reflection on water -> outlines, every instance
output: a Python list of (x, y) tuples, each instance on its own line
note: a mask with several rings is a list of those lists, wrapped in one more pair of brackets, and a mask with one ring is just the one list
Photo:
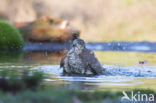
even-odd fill
[(49, 64), (56, 64), (54, 65), (58, 64), (61, 59), (65, 54), (67, 52), (63, 51), (61, 52), (25, 52), (23, 59), (21, 62), (21, 63), (25, 63), (29, 65), (29, 64), (34, 65), (34, 64), (38, 65)]
[(33, 65), (33, 66), (37, 65), (50, 64), (54, 64), (54, 65), (58, 64), (62, 57), (65, 55), (66, 51), (56, 52), (46, 52), (48, 51), (42, 52), (36, 52), (38, 51), (34, 52), (27, 51), (23, 52), (0, 52), (0, 64), (5, 65), (5, 64), (8, 65), (21, 65), (19, 66), (24, 65), (22, 66), (27, 65)]
[[(107, 51), (109, 52), (96, 51), (95, 53), (97, 57), (101, 62), (103, 64), (111, 65), (126, 66), (156, 66), (156, 53), (152, 53), (148, 52), (149, 53), (137, 52), (117, 52)], [(143, 64), (138, 63), (142, 61), (147, 61), (145, 62), (147, 63)]]
[(23, 57), (24, 52), (22, 51), (14, 51), (10, 52), (4, 51), (0, 51), (0, 63), (14, 62), (19, 62)]
[[(59, 68), (59, 63), (62, 57), (65, 53), (66, 52), (28, 52), (20, 53), (16, 52), (11, 55), (3, 53), (0, 53), (0, 68), (16, 68), (20, 69), (24, 68), (28, 68), (32, 70), (35, 69), (39, 69), (46, 73), (47, 77), (44, 82), (50, 85), (60, 86), (59, 85), (72, 88), (79, 87), (80, 89), (91, 90), (97, 89), (100, 90), (110, 89), (115, 90), (124, 89), (141, 88), (152, 89), (156, 90), (156, 53), (152, 53), (128, 52), (119, 52), (103, 51), (105, 52), (99, 51), (95, 51), (95, 53), (97, 57), (104, 66), (106, 69), (107, 74), (91, 77), (66, 76), (62, 76), (62, 69)], [(139, 61), (147, 61), (144, 65), (144, 63), (140, 64)]]

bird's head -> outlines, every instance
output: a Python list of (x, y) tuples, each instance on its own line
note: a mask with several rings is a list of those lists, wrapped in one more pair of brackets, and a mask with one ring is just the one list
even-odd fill
[(75, 48), (75, 49), (80, 51), (84, 49), (85, 48), (85, 44), (84, 40), (80, 39), (75, 39), (73, 42), (73, 48)]

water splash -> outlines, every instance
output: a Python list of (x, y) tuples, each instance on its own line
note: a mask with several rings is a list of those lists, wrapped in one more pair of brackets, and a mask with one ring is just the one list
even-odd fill
[[(102, 67), (106, 68), (104, 73), (98, 76), (113, 76), (128, 77), (156, 77), (156, 66), (146, 66), (140, 67), (136, 66), (122, 67), (117, 66), (113, 65), (105, 65)], [(62, 69), (59, 68), (59, 65), (42, 65), (44, 66), (39, 66), (32, 68), (34, 69), (38, 69), (42, 70), (46, 73), (55, 75), (59, 76), (62, 75), (63, 72)], [(97, 75), (96, 77), (98, 77)]]

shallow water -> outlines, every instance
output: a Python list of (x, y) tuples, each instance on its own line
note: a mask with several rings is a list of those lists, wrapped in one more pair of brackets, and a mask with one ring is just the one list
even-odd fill
[(36, 52), (27, 51), (23, 52), (18, 52), (7, 53), (1, 52), (0, 55), (0, 68), (16, 68), (20, 69), (27, 68), (31, 70), (42, 70), (47, 76), (44, 83), (48, 84), (49, 85), (60, 86), (64, 86), (70, 88), (78, 88), (84, 90), (109, 90), (107, 89), (116, 90), (124, 90), (137, 88), (140, 89), (151, 89), (156, 90), (156, 53), (154, 52), (130, 52), (108, 51), (95, 51), (95, 53), (97, 57), (106, 69), (106, 73), (105, 74), (92, 77), (72, 76), (63, 76), (62, 73), (62, 69), (59, 68), (59, 63), (62, 57), (65, 53), (66, 52), (42, 52)]

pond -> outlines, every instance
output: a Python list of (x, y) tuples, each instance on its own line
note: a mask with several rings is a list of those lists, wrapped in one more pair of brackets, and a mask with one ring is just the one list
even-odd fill
[[(41, 70), (45, 73), (47, 77), (44, 81), (45, 84), (56, 86), (63, 86), (69, 88), (78, 88), (82, 90), (107, 90), (109, 89), (114, 90), (118, 90), (137, 89), (135, 88), (142, 89), (149, 89), (156, 90), (156, 46), (155, 48), (156, 43), (151, 43), (153, 44), (147, 43), (128, 43), (125, 45), (127, 43), (120, 42), (112, 42), (108, 43), (88, 43), (87, 46), (90, 49), (94, 50), (95, 53), (97, 57), (106, 69), (106, 74), (91, 77), (73, 76), (63, 76), (62, 73), (62, 69), (59, 68), (59, 63), (62, 57), (65, 53), (66, 51), (54, 51), (52, 48), (54, 47), (50, 44), (46, 44), (47, 46), (43, 44), (38, 43), (34, 44), (27, 44), (25, 48), (24, 52), (0, 52), (0, 68), (15, 68), (20, 69), (27, 68), (30, 70)], [(58, 48), (59, 50), (64, 49), (65, 45), (60, 44), (59, 46), (55, 45), (55, 50)], [(108, 47), (106, 46), (109, 45)]]

